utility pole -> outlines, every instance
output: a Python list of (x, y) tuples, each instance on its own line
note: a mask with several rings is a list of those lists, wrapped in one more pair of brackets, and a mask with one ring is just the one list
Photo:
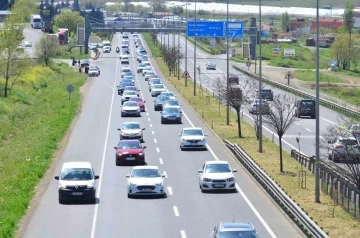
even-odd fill
[(259, 0), (259, 24), (260, 28), (259, 39), (259, 87), (258, 91), (259, 95), (259, 102), (260, 100), (259, 107), (259, 129), (258, 127), (259, 135), (259, 152), (261, 153), (263, 152), (262, 129), (262, 85), (262, 44), (261, 40), (262, 26), (262, 18), (261, 13), (262, 15), (261, 8), (262, 2), (263, 1)]
[(195, 0), (195, 23), (194, 30), (195, 36), (194, 53), (194, 96), (196, 96), (196, 57), (197, 41), (197, 37), (196, 39), (197, 33), (197, 15), (196, 6), (197, 0)]
[[(178, 29), (178, 70), (177, 68), (178, 72), (178, 80), (180, 80), (180, 29), (179, 27)], [(178, 27), (180, 26), (180, 22), (178, 26)]]
[[(185, 72), (188, 72), (187, 65), (187, 57), (188, 59), (187, 51), (188, 45), (187, 47), (188, 39), (187, 33), (188, 29), (188, 10), (187, 8), (188, 2), (186, 2), (186, 26), (185, 41)], [(185, 77), (185, 87), (187, 87), (187, 74)]]
[[(229, 13), (229, 0), (227, 0), (227, 15), (226, 28), (226, 32), (227, 50), (227, 77), (226, 75), (227, 94), (231, 93), (230, 92), (229, 77), (229, 40), (228, 31)], [(230, 123), (230, 111), (229, 98), (227, 95), (226, 100), (226, 124), (229, 125)]]

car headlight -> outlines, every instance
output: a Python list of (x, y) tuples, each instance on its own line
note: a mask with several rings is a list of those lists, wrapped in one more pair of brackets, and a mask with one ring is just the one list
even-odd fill
[(93, 186), (93, 183), (89, 183), (87, 186), (87, 188), (93, 188), (94, 184)]
[(121, 152), (117, 152), (117, 155), (120, 156), (123, 154)]
[(163, 182), (159, 183), (157, 183), (156, 186), (162, 186), (163, 184)]
[(199, 141), (204, 142), (205, 140), (205, 138), (203, 138)]
[(207, 182), (211, 182), (213, 180), (206, 178), (204, 178), (203, 181)]
[(141, 152), (137, 155), (141, 156), (144, 155), (144, 154), (145, 153)]
[(227, 179), (228, 182), (236, 180), (233, 178), (235, 177), (231, 177)]
[(167, 115), (163, 115), (163, 118), (167, 118), (168, 116)]
[(63, 189), (66, 189), (66, 184), (62, 183), (60, 183), (60, 187)]
[(125, 112), (125, 110), (123, 109), (120, 111)]
[(135, 186), (137, 185), (133, 183), (129, 183), (130, 186)]

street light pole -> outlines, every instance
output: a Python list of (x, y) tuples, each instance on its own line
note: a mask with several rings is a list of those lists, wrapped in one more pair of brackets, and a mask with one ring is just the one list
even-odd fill
[(258, 126), (259, 126), (258, 130), (259, 140), (259, 152), (261, 153), (263, 152), (262, 133), (262, 89), (262, 44), (261, 40), (262, 26), (262, 18), (261, 13), (262, 15), (261, 8), (262, 2), (263, 1), (259, 0), (259, 24), (260, 28), (259, 39), (259, 87), (258, 91), (259, 97), (259, 122)]
[[(187, 72), (187, 57), (188, 59), (187, 51), (188, 45), (187, 47), (188, 39), (187, 33), (188, 29), (188, 10), (187, 8), (188, 2), (186, 2), (186, 26), (185, 41), (185, 72)], [(185, 75), (185, 87), (187, 87), (187, 75)]]
[[(229, 95), (230, 91), (229, 78), (229, 40), (228, 31), (229, 13), (229, 0), (227, 0), (227, 13), (226, 30), (226, 35), (227, 47), (227, 77), (226, 75), (227, 94)], [(226, 124), (229, 125), (230, 123), (230, 108), (229, 101), (229, 97), (228, 95), (226, 98)]]
[[(178, 80), (180, 80), (180, 28), (178, 28), (178, 70), (177, 68), (178, 72), (177, 72), (178, 74)], [(180, 21), (177, 27), (179, 27), (181, 22)]]
[[(172, 26), (173, 24), (172, 28), (174, 29), (175, 27), (175, 15), (173, 11), (172, 10), (173, 18)], [(175, 48), (175, 32), (173, 32), (173, 48)]]
[(197, 24), (197, 17), (196, 6), (197, 0), (195, 0), (195, 17), (194, 15), (195, 20), (195, 24), (194, 29), (195, 36), (194, 53), (194, 96), (196, 96), (196, 57), (197, 41), (197, 37), (196, 39), (197, 33), (196, 34), (197, 30), (196, 28)]

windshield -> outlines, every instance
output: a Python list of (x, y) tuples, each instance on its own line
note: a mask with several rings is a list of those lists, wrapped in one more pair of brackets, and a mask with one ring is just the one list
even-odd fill
[(123, 67), (122, 72), (130, 72), (130, 68), (124, 68)]
[(210, 164), (206, 165), (206, 166), (204, 170), (205, 173), (227, 173), (231, 172), (230, 166), (227, 164)]
[(174, 93), (170, 92), (162, 92), (162, 95), (170, 96), (174, 96)]
[(133, 169), (131, 175), (131, 177), (139, 178), (143, 177), (148, 178), (152, 178), (161, 177), (158, 169)]
[(339, 140), (342, 144), (347, 145), (357, 145), (358, 144), (356, 139), (342, 139), (344, 140)]
[(303, 101), (301, 102), (302, 106), (306, 107), (310, 107), (311, 105), (311, 107), (315, 107), (315, 102), (313, 101)]
[(257, 238), (257, 236), (255, 232), (253, 231), (226, 231), (224, 232), (218, 232), (220, 233), (216, 236), (219, 238)]
[(120, 141), (118, 145), (118, 148), (121, 149), (141, 149), (142, 147), (141, 143), (139, 142), (141, 141)]
[(179, 106), (179, 102), (174, 100), (169, 100), (171, 101), (166, 101), (167, 106), (168, 105)]
[(137, 107), (138, 106), (136, 102), (128, 101), (129, 102), (125, 102), (123, 105), (123, 107)]
[(124, 95), (137, 95), (136, 92), (137, 91), (124, 91)]
[(134, 86), (128, 86), (124, 89), (127, 91), (137, 91), (137, 88)]
[(65, 168), (61, 173), (61, 180), (92, 180), (93, 178), (93, 177), (91, 169), (87, 168)]
[(202, 130), (196, 129), (190, 129), (188, 130), (184, 130), (183, 133), (184, 136), (195, 135), (199, 135), (199, 136), (203, 135), (203, 134)]
[(178, 108), (165, 108), (164, 107), (163, 112), (168, 113), (179, 113), (180, 111), (180, 109)]
[(159, 101), (165, 101), (169, 99), (169, 97), (165, 96), (158, 96), (157, 99)]
[(142, 98), (137, 97), (135, 98), (131, 98), (130, 101), (142, 102)]
[(156, 84), (155, 83), (154, 88), (160, 88), (158, 89), (164, 88), (164, 85), (160, 84), (162, 85), (158, 85)]
[(122, 130), (123, 129), (131, 130), (134, 129), (141, 129), (140, 126), (140, 124), (136, 123), (126, 123), (128, 124), (123, 124)]
[(41, 19), (37, 18), (32, 20), (34, 21), (32, 22), (41, 22)]

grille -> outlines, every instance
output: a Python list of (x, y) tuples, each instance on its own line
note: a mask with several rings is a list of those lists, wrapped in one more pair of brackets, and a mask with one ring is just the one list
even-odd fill
[(148, 189), (154, 190), (155, 188), (155, 186), (137, 186), (138, 191), (139, 190)]
[[(87, 188), (87, 185), (78, 185), (77, 187), (79, 188), (77, 188), (78, 190)], [(67, 185), (66, 188), (71, 189), (76, 189), (74, 185)]]
[(136, 110), (126, 110), (126, 112), (133, 113), (131, 112), (136, 112)]
[(212, 180), (212, 182), (219, 183), (225, 183), (227, 181), (225, 180)]
[(199, 140), (187, 140), (187, 142), (192, 143), (196, 143), (201, 141)]

